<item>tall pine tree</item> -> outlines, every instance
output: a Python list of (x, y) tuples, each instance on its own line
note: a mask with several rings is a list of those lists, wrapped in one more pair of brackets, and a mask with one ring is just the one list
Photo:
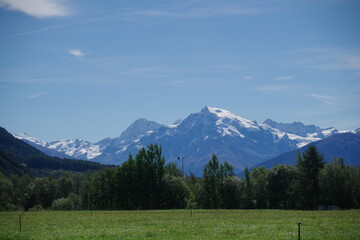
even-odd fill
[(303, 209), (315, 210), (319, 204), (320, 193), (319, 182), (319, 177), (320, 171), (324, 166), (324, 158), (317, 150), (315, 146), (311, 145), (302, 155), (299, 154), (297, 158), (297, 171), (298, 169), (297, 180), (295, 186), (295, 188), (297, 191), (299, 202), (299, 207)]

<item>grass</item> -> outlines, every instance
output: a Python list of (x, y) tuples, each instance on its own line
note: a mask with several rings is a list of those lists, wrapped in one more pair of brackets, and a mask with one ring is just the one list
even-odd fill
[[(222, 239), (266, 240), (273, 239), (297, 239), (297, 222), (301, 222), (301, 240), (308, 240), (344, 240), (360, 240), (360, 210), (338, 211), (292, 211), (270, 210), (193, 210), (192, 215), (190, 210), (163, 210), (159, 211), (71, 211), (13, 212), (0, 212), (0, 239), (44, 240), (53, 239), (74, 239), (89, 239), (93, 240), (102, 239), (176, 239), (180, 240), (191, 239), (217, 240)], [(22, 215), (22, 228), (19, 232), (19, 215)]]

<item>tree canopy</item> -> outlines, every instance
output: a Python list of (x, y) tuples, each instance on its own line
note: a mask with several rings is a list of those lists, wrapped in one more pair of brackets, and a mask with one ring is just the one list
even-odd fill
[(297, 166), (283, 165), (277, 165), (269, 170), (263, 167), (251, 169), (246, 168), (242, 177), (235, 176), (233, 167), (225, 161), (220, 162), (214, 153), (205, 165), (202, 178), (182, 175), (179, 167), (174, 163), (167, 164), (162, 154), (162, 148), (157, 145), (150, 145), (139, 150), (134, 158), (131, 154), (127, 161), (117, 168), (104, 168), (95, 172), (79, 173), (63, 171), (55, 172), (43, 177), (35, 177), (26, 173), (13, 172), (7, 175), (0, 173), (0, 210), (10, 210), (34, 208), (38, 209), (69, 210), (85, 209), (96, 210), (110, 210), (117, 209), (126, 210), (149, 209), (200, 208), (216, 209), (220, 208), (233, 209), (239, 208), (250, 209), (256, 208), (289, 209), (307, 209), (311, 210), (320, 208), (329, 209), (338, 208), (343, 209), (360, 208), (360, 167), (350, 167), (344, 164), (344, 160), (340, 158), (335, 159), (330, 163), (324, 163), (322, 155), (311, 145), (304, 154), (297, 156)]

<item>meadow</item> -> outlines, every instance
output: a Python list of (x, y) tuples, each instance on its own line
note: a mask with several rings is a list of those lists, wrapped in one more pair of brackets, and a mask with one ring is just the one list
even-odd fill
[[(282, 239), (298, 239), (298, 222), (301, 222), (301, 239), (312, 240), (334, 240), (338, 239), (355, 240), (360, 239), (360, 210), (336, 211), (251, 210), (161, 210), (157, 211), (48, 211), (26, 212), (0, 212), (0, 239), (20, 239), (27, 240), (70, 239), (74, 240), (81, 239), (138, 239), (202, 239), (206, 240), (231, 239), (257, 240)], [(21, 231), (19, 219), (21, 215)]]

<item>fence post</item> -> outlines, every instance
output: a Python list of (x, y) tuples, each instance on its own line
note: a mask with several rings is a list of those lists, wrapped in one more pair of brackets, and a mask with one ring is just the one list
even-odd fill
[(19, 231), (21, 231), (21, 213), (19, 216)]
[(300, 227), (301, 223), (297, 223), (298, 227), (298, 240), (302, 239), (301, 238), (300, 231)]

